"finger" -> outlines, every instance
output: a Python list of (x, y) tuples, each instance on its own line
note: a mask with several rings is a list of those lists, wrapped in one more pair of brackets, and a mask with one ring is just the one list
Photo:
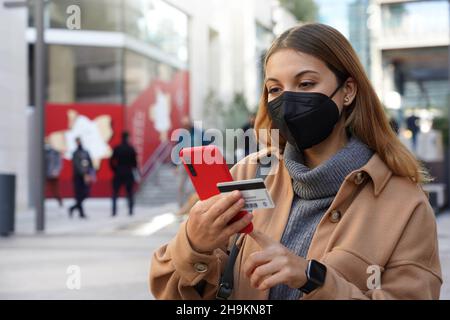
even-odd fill
[(272, 259), (271, 255), (268, 252), (264, 251), (260, 251), (250, 254), (249, 256), (245, 262), (243, 267), (244, 273), (246, 276), (250, 278), (254, 270), (258, 267), (271, 261)]
[(283, 265), (283, 263), (279, 260), (273, 260), (268, 263), (259, 266), (255, 269), (251, 275), (250, 280), (251, 287), (258, 288), (262, 281), (269, 277), (278, 272), (282, 269)]
[(217, 218), (219, 216), (229, 208), (242, 197), (239, 191), (236, 190), (232, 192), (232, 193), (224, 195), (220, 195), (211, 205), (207, 212), (208, 217), (211, 221), (215, 221)]
[(265, 279), (259, 284), (258, 289), (262, 291), (268, 290), (277, 285), (286, 283), (287, 281), (287, 273), (283, 271), (281, 271), (270, 276)]
[(197, 210), (195, 212), (198, 214), (203, 214), (207, 213), (210, 208), (222, 198), (225, 196), (222, 194), (218, 194), (213, 196), (212, 196), (209, 198), (204, 200), (200, 200), (195, 203), (195, 205), (197, 208)]
[(202, 211), (205, 212), (209, 210), (215, 203), (223, 197), (223, 195), (221, 194), (217, 194), (207, 199), (200, 201), (200, 203), (202, 207)]
[(274, 240), (263, 233), (256, 230), (249, 234), (257, 243), (263, 249), (275, 243), (275, 241)]
[(249, 224), (250, 224), (253, 218), (253, 215), (249, 213), (248, 212), (245, 216), (225, 228), (223, 232), (226, 237), (229, 238), (234, 235), (241, 231), (243, 229)]
[(205, 200), (197, 200), (192, 207), (190, 212), (192, 212), (199, 215), (205, 213), (211, 207), (215, 200), (216, 202), (217, 200), (217, 196), (219, 196), (221, 195), (218, 195), (214, 196)]
[(222, 229), (242, 210), (245, 205), (245, 200), (241, 198), (230, 207), (224, 212), (215, 220), (214, 224), (221, 229)]

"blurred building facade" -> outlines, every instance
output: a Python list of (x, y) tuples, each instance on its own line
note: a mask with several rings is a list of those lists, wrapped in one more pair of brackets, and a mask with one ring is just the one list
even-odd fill
[(348, 6), (348, 38), (358, 55), (369, 77), (371, 76), (371, 39), (368, 25), (369, 15), (369, 9), (370, 0), (355, 0), (354, 2), (350, 2)]
[[(132, 142), (138, 150), (140, 167), (147, 171), (153, 168), (151, 163), (169, 144), (171, 132), (179, 126), (182, 115), (190, 115), (195, 120), (202, 120), (206, 109), (208, 95), (212, 92), (225, 103), (231, 101), (236, 93), (243, 93), (249, 106), (256, 107), (262, 86), (261, 58), (273, 38), (272, 0), (229, 1), (175, 0), (59, 0), (49, 2), (46, 7), (47, 80), (46, 91), (46, 136), (52, 145), (63, 154), (65, 160), (61, 178), (62, 193), (67, 196), (72, 194), (70, 161), (75, 137), (80, 136), (94, 159), (98, 172), (98, 181), (93, 190), (94, 196), (109, 196), (111, 175), (107, 163), (113, 146), (118, 143), (122, 129), (129, 129)], [(3, 71), (0, 97), (6, 108), (0, 108), (1, 129), (0, 170), (17, 173), (19, 185), (17, 199), (22, 208), (30, 204), (33, 192), (32, 178), (34, 147), (28, 144), (33, 133), (33, 50), (35, 38), (33, 16), (25, 9), (5, 10), (2, 6), (0, 18), (6, 28), (14, 28), (14, 33), (2, 34), (2, 70), (9, 71), (10, 78)], [(78, 17), (80, 23), (79, 28), (74, 23)]]
[(449, 7), (449, 2), (445, 0), (410, 1), (398, 0), (377, 0), (372, 8), (373, 13), (379, 20), (372, 29), (375, 49), (374, 55), (381, 61), (381, 74), (375, 74), (375, 81), (382, 90), (382, 98), (390, 91), (397, 91), (402, 97), (402, 108), (433, 108), (441, 110), (445, 113), (448, 106), (447, 98), (448, 90), (448, 56), (450, 40)]
[(398, 109), (393, 112), (400, 125), (400, 138), (405, 144), (427, 168), (434, 179), (433, 183), (424, 186), (430, 193), (430, 202), (437, 211), (450, 201), (448, 144), (445, 148), (445, 141), (447, 140), (450, 103), (449, 64), (450, 28), (450, 2), (446, 0), (412, 1), (388, 0), (376, 0), (372, 6), (371, 13), (379, 22), (372, 24), (373, 60), (377, 62), (378, 68), (373, 68), (372, 79), (379, 89), (382, 100), (388, 109)]
[[(337, 1), (325, 0), (315, 0), (319, 10), (318, 21), (331, 26), (338, 30), (349, 40), (356, 52), (369, 78), (373, 81), (376, 76), (382, 74), (381, 67), (381, 60), (377, 60), (377, 53), (373, 29), (381, 22), (377, 14), (379, 7), (375, 4), (375, 0), (341, 0)], [(381, 90), (377, 92), (381, 95)], [(378, 89), (376, 84), (374, 88)]]
[[(99, 173), (99, 182), (94, 190), (95, 195), (108, 195), (111, 175), (106, 164), (113, 145), (118, 144), (120, 130), (128, 129), (139, 153), (139, 163), (144, 170), (151, 170), (155, 155), (162, 154), (173, 129), (178, 127), (181, 116), (188, 114), (195, 120), (205, 120), (207, 112), (217, 117), (211, 95), (223, 104), (228, 104), (237, 93), (242, 93), (251, 109), (256, 108), (263, 84), (262, 58), (274, 37), (298, 22), (274, 1), (268, 0), (59, 0), (49, 2), (46, 15), (47, 69), (47, 86), (46, 133), (53, 145), (62, 152), (66, 160), (62, 174), (64, 194), (70, 195), (70, 159), (75, 136), (81, 136), (94, 157)], [(381, 99), (386, 103), (391, 91), (399, 92), (402, 97), (401, 107), (405, 109), (427, 108), (445, 111), (447, 106), (449, 26), (447, 0), (412, 1), (398, 0), (317, 0), (320, 10), (319, 21), (334, 26), (346, 35), (355, 48)], [(15, 31), (2, 33), (0, 97), (2, 101), (0, 112), (0, 172), (14, 172), (18, 178), (18, 198), (21, 205), (28, 204), (32, 193), (33, 147), (30, 143), (33, 130), (33, 89), (33, 46), (35, 35), (32, 16), (24, 9), (7, 10), (2, 6), (0, 13), (2, 29)], [(74, 12), (67, 9), (74, 4), (80, 9), (80, 28), (70, 29), (68, 23)]]
[(400, 127), (399, 136), (403, 143), (422, 161), (435, 179), (433, 184), (429, 184), (425, 187), (437, 195), (437, 206), (441, 208), (444, 203), (444, 190), (448, 182), (448, 158), (445, 146), (448, 134), (448, 111), (450, 107), (449, 62), (450, 29), (449, 18), (449, 0), (343, 0), (334, 2), (337, 7), (332, 7), (329, 0), (316, 0), (320, 5), (320, 20), (335, 27), (348, 37), (356, 51), (377, 93), (390, 115)]
[(386, 103), (392, 91), (398, 92), (402, 97), (402, 108), (436, 108), (444, 111), (447, 106), (448, 80), (448, 51), (450, 39), (449, 30), (449, 0), (342, 0), (338, 1), (316, 0), (319, 6), (319, 21), (333, 26), (346, 35), (355, 49), (380, 98)]

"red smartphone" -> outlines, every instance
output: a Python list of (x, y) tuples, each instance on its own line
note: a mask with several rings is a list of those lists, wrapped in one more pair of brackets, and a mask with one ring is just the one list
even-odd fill
[[(203, 146), (188, 148), (183, 148), (180, 152), (180, 158), (201, 201), (221, 193), (217, 187), (217, 183), (234, 181), (225, 160), (219, 149), (215, 146), (209, 145), (211, 146)], [(247, 214), (247, 211), (240, 211), (230, 222), (230, 224), (238, 220)], [(253, 224), (251, 223), (241, 230), (240, 233), (249, 233), (253, 231)]]

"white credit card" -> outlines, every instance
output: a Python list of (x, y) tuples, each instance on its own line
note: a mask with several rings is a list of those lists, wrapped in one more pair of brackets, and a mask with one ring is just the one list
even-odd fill
[(271, 197), (264, 183), (264, 179), (258, 178), (256, 179), (244, 180), (228, 182), (218, 183), (217, 186), (222, 195), (224, 194), (232, 192), (236, 190), (240, 191), (242, 196), (245, 201), (245, 205), (244, 210), (251, 211), (258, 209), (265, 209), (274, 208), (275, 206)]

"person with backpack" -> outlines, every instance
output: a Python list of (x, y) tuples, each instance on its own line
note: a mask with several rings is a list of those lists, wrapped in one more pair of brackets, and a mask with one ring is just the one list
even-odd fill
[(46, 165), (46, 181), (49, 188), (55, 198), (58, 202), (60, 208), (64, 207), (62, 199), (60, 192), (59, 183), (59, 179), (61, 171), (63, 166), (63, 162), (61, 154), (51, 146), (47, 138), (44, 147), (45, 151)]
[(83, 206), (83, 201), (89, 196), (91, 187), (96, 180), (95, 171), (89, 152), (83, 148), (82, 142), (79, 136), (76, 140), (77, 148), (73, 154), (72, 158), (73, 178), (73, 184), (75, 196), (75, 204), (69, 208), (69, 216), (71, 219), (73, 215), (73, 211), (77, 209), (79, 211), (79, 215), (81, 219), (86, 219), (87, 217), (84, 211)]

